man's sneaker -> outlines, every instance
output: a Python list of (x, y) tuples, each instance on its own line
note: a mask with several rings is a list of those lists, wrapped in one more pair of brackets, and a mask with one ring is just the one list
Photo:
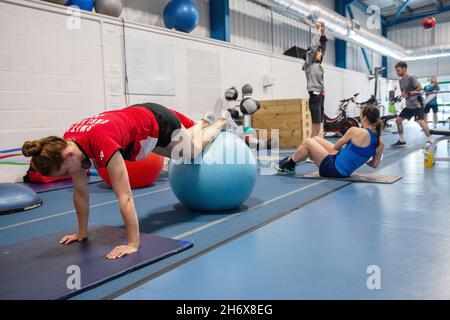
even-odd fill
[(402, 147), (406, 146), (406, 142), (398, 140), (397, 142), (391, 145), (391, 147)]
[(275, 169), (280, 172), (282, 172), (290, 174), (295, 174), (295, 165), (293, 166), (290, 164), (289, 157), (287, 157), (279, 161), (278, 165), (275, 165)]
[(235, 133), (237, 133), (238, 126), (234, 121), (229, 111), (227, 110), (223, 110), (221, 113), (221, 119), (225, 119), (227, 122), (226, 130)]
[(313, 161), (309, 156), (305, 161), (305, 162), (310, 163), (314, 163), (314, 159)]
[(208, 123), (208, 125), (211, 125), (215, 123), (216, 122), (216, 118), (215, 114), (211, 112), (207, 112), (202, 118), (201, 120), (202, 120)]

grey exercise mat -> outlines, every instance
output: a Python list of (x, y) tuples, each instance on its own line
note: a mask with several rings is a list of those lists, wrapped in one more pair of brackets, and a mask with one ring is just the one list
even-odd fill
[(313, 173), (298, 175), (303, 178), (314, 179), (320, 179), (350, 181), (356, 182), (375, 183), (388, 184), (392, 184), (403, 178), (400, 176), (383, 175), (373, 174), (355, 173), (350, 176), (345, 178), (331, 178), (321, 177), (318, 172), (313, 172)]
[(289, 154), (294, 152), (298, 149), (292, 148), (287, 149), (283, 149), (279, 148), (281, 149), (272, 149), (270, 152), (273, 154)]
[[(125, 229), (101, 225), (90, 225), (89, 230), (89, 240), (73, 243), (65, 246), (58, 243), (64, 232), (32, 239), (0, 248), (0, 299), (60, 299), (69, 297), (84, 290), (141, 267), (150, 264), (187, 249), (193, 246), (192, 242), (175, 240), (155, 235), (141, 233), (141, 246), (138, 252), (115, 260), (110, 260), (105, 257), (115, 246), (126, 243), (126, 234)], [(78, 283), (75, 274), (80, 274)]]

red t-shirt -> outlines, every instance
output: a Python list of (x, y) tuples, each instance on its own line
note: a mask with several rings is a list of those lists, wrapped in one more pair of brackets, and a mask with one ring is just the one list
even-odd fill
[(63, 139), (75, 141), (89, 159), (91, 159), (96, 167), (106, 167), (109, 161), (116, 151), (120, 150), (127, 160), (133, 161), (143, 159), (153, 150), (156, 145), (158, 137), (159, 127), (155, 117), (151, 111), (143, 107), (128, 107), (123, 109), (104, 112), (98, 115), (85, 119), (74, 124), (65, 132)]

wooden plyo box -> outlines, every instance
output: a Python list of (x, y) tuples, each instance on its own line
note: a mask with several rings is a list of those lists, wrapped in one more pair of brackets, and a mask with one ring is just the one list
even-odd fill
[(260, 101), (261, 107), (252, 117), (252, 127), (256, 129), (267, 129), (267, 138), (270, 139), (272, 129), (279, 129), (279, 148), (291, 148), (298, 147), (304, 140), (310, 136), (311, 132), (311, 117), (307, 99), (284, 99), (282, 100), (266, 100)]

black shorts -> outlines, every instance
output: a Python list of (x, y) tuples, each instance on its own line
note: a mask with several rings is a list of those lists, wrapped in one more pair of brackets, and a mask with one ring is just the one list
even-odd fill
[(324, 158), (320, 164), (319, 169), (319, 173), (321, 177), (336, 178), (341, 178), (346, 177), (340, 174), (335, 165), (336, 157), (336, 155), (329, 155)]
[(424, 113), (429, 113), (431, 108), (432, 111), (433, 109), (433, 113), (438, 113), (438, 105), (433, 105), (427, 104), (429, 105), (425, 106)]
[(312, 121), (312, 123), (318, 124), (324, 122), (324, 98), (326, 98), (322, 95), (316, 95), (310, 92), (309, 107), (311, 115)]
[(153, 113), (155, 117), (159, 127), (158, 140), (156, 146), (159, 147), (165, 147), (169, 145), (172, 139), (172, 135), (174, 131), (181, 128), (181, 123), (178, 119), (170, 110), (163, 106), (155, 103), (146, 103), (134, 105), (134, 107), (138, 106), (147, 108)]
[(423, 120), (424, 118), (424, 109), (422, 108), (408, 109), (410, 108), (404, 108), (399, 115), (399, 117), (410, 120), (413, 116), (415, 119), (416, 120)]

